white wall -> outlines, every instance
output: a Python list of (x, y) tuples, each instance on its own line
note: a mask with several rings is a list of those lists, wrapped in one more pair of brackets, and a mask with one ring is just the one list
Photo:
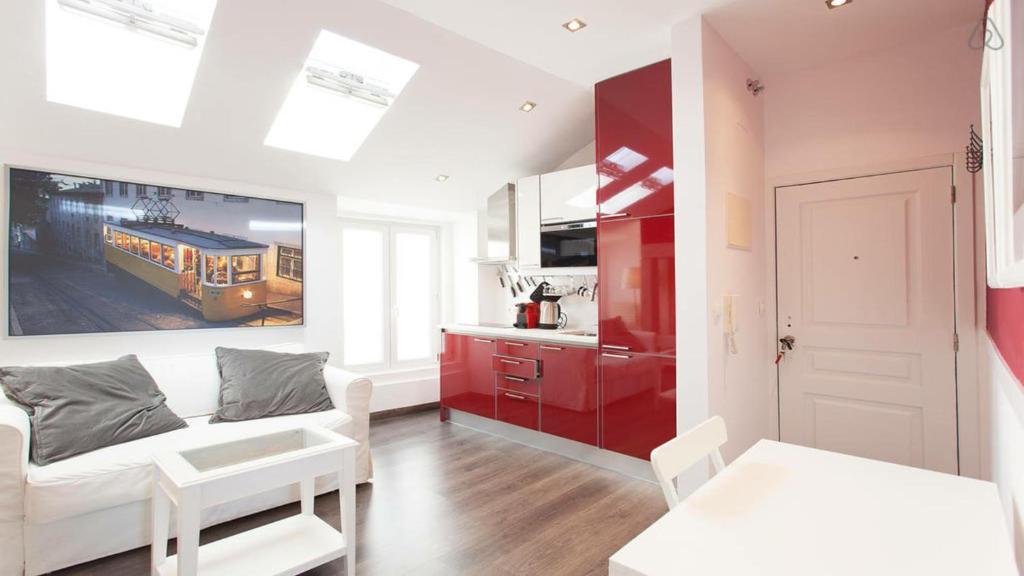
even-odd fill
[[(746, 80), (758, 76), (705, 20), (702, 34), (707, 224), (708, 277), (711, 318), (708, 328), (708, 376), (710, 413), (722, 416), (727, 422), (729, 441), (722, 449), (727, 462), (745, 451), (759, 439), (776, 435), (770, 416), (776, 408), (769, 372), (773, 359), (772, 336), (766, 312), (766, 238), (763, 218), (765, 203), (764, 97), (752, 95), (746, 88)], [(750, 231), (751, 245), (749, 250), (729, 248), (726, 233), (726, 198), (730, 193), (748, 200), (751, 214)], [(723, 303), (726, 294), (733, 294), (736, 352), (731, 350), (724, 332)]]
[(765, 137), (767, 174), (769, 178), (835, 169), (888, 164), (894, 161), (957, 152), (965, 147), (969, 124), (979, 125), (978, 84), (981, 54), (966, 45), (974, 24), (970, 27), (939, 32), (918, 42), (850, 59), (830, 63), (826, 66), (765, 80)]
[(990, 480), (997, 484), (1003, 504), (1007, 523), (1013, 537), (1018, 565), (1024, 567), (1024, 522), (1021, 511), (1024, 506), (1024, 393), (1020, 384), (1006, 366), (994, 345), (985, 334), (980, 340), (982, 351), (981, 359), (983, 383), (988, 392), (988, 412), (990, 417), (987, 431), (990, 439), (988, 459), (991, 464), (988, 474)]
[[(303, 342), (307, 349), (331, 351), (331, 364), (340, 361), (339, 337), (338, 264), (338, 237), (335, 214), (336, 199), (333, 195), (301, 192), (264, 187), (257, 185), (148, 170), (135, 169), (69, 159), (27, 154), (7, 148), (0, 148), (0, 163), (67, 173), (91, 175), (191, 189), (278, 199), (305, 203), (306, 224), (305, 253), (305, 326), (195, 330), (59, 336), (17, 337), (0, 340), (0, 365), (55, 361), (89, 361), (114, 358), (122, 354), (154, 355), (185, 354), (211, 350), (216, 346), (251, 347), (287, 342)], [(4, 189), (0, 194), (0, 211), (6, 220), (8, 194)], [(0, 237), (0, 253), (6, 259), (8, 236), (5, 231)], [(5, 305), (0, 308), (0, 322), (6, 327), (8, 310)], [(0, 279), (0, 285), (5, 293), (8, 285), (5, 277)], [(6, 275), (6, 266), (2, 266), (1, 274)]]
[[(676, 177), (674, 190), (675, 230), (676, 340), (677, 428), (681, 433), (709, 417), (709, 328), (710, 324), (708, 275), (710, 266), (709, 257), (706, 181), (705, 116), (702, 32), (703, 24), (700, 16), (675, 24), (672, 29), (672, 75), (674, 170)], [(681, 494), (686, 494), (702, 484), (708, 477), (708, 467), (698, 466), (680, 476), (678, 484)]]

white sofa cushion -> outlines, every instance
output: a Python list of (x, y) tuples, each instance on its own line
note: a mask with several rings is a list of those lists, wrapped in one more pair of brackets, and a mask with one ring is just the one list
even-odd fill
[(29, 465), (25, 490), (25, 517), (27, 522), (44, 523), (150, 498), (152, 487), (152, 454), (160, 450), (189, 448), (223, 442), (302, 425), (319, 425), (345, 435), (351, 435), (352, 417), (336, 408), (322, 412), (284, 416), (240, 422), (209, 424), (207, 415), (187, 418), (188, 428), (100, 449), (45, 466)]

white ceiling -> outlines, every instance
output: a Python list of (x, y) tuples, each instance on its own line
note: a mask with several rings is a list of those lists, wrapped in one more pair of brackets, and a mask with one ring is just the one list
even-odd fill
[[(710, 11), (705, 18), (753, 69), (764, 78), (768, 78), (822, 65), (828, 62), (894, 47), (976, 22), (982, 16), (983, 4), (981, 0), (855, 0), (847, 6), (832, 10), (827, 9), (824, 0), (739, 0)], [(963, 41), (966, 47), (969, 37), (965, 35)]]
[[(731, 0), (382, 0), (466, 37), (546, 71), (589, 88), (599, 81), (669, 57), (671, 48), (670, 33), (673, 24), (726, 3)], [(577, 33), (569, 33), (560, 26), (575, 16), (589, 25)], [(805, 0), (817, 4), (821, 0)]]
[[(0, 146), (32, 153), (285, 188), (448, 209), (469, 209), (506, 180), (551, 169), (593, 139), (593, 92), (375, 0), (303, 0), (301, 7), (276, 0), (219, 0), (182, 128), (170, 128), (47, 102), (45, 96), (45, 36), (43, 1), (0, 0), (0, 73), (3, 95), (0, 106)], [(418, 63), (421, 68), (351, 162), (323, 159), (263, 146), (263, 141), (286, 95), (322, 27)], [(540, 103), (529, 115), (517, 108), (526, 99)], [(444, 185), (433, 180), (439, 172), (452, 175)]]

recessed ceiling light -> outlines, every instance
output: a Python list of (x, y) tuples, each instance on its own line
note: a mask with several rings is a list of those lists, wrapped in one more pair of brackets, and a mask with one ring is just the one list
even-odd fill
[(826, 0), (826, 5), (829, 9), (833, 9), (841, 7), (850, 4), (854, 0)]
[(526, 101), (518, 108), (524, 112), (529, 112), (536, 108), (537, 104), (531, 101)]
[[(586, 27), (587, 25), (585, 22), (577, 18), (573, 18), (561, 26), (571, 32), (576, 32)], [(831, 1), (837, 1), (835, 0), (828, 0)]]
[(443, 183), (447, 181), (450, 178), (449, 175), (444, 174), (440, 174), (435, 177), (437, 182)]

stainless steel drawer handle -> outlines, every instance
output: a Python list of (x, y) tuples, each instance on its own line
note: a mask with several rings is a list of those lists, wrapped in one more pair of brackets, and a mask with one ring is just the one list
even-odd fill
[(565, 349), (564, 348), (552, 346), (547, 346), (543, 345), (539, 347), (539, 348), (543, 350), (558, 351), (562, 351)]
[(519, 400), (525, 400), (528, 399), (524, 396), (510, 393), (507, 392), (503, 394), (507, 397)]
[(493, 343), (494, 341), (495, 340), (482, 339), (478, 338), (474, 338), (474, 341), (480, 343)]
[(527, 344), (515, 342), (506, 342), (507, 347), (508, 346), (521, 347), (525, 347), (528, 345)]
[(603, 344), (605, 345), (602, 345), (604, 348), (617, 350), (628, 351), (630, 350), (630, 347), (626, 346)]
[(603, 214), (600, 216), (605, 219), (610, 218), (612, 218), (627, 217), (631, 215), (627, 212), (619, 212), (621, 213)]
[(505, 379), (509, 381), (519, 382), (522, 383), (526, 383), (528, 379), (510, 376), (504, 376)]
[(620, 359), (631, 359), (632, 357), (630, 356), (621, 354), (603, 353), (602, 356), (604, 357)]
[(501, 359), (500, 362), (506, 364), (516, 365), (520, 365), (522, 363), (521, 362), (510, 360), (505, 359)]

